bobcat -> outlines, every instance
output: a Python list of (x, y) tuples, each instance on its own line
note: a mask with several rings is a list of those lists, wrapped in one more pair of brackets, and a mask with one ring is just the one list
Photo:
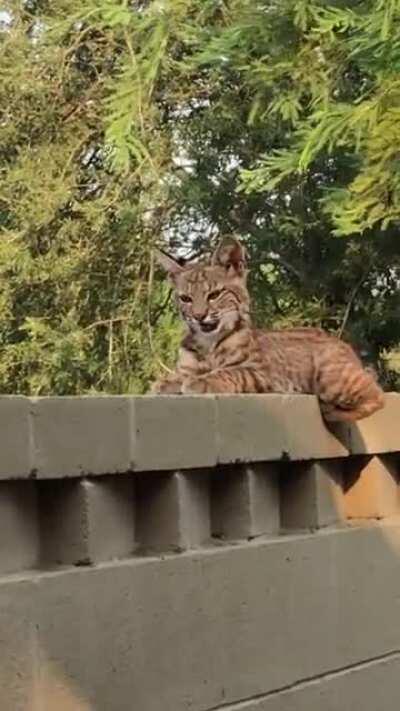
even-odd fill
[(221, 243), (209, 262), (183, 265), (161, 251), (157, 253), (158, 261), (168, 273), (174, 286), (179, 310), (187, 326), (187, 333), (183, 339), (175, 372), (153, 386), (152, 391), (161, 394), (242, 393), (307, 393), (318, 395), (322, 414), (329, 421), (354, 421), (368, 416), (384, 406), (384, 395), (371, 372), (363, 368), (361, 362), (349, 345), (318, 328), (295, 328), (267, 331), (252, 328), (249, 312), (250, 299), (246, 284), (246, 254), (242, 245), (234, 239)]

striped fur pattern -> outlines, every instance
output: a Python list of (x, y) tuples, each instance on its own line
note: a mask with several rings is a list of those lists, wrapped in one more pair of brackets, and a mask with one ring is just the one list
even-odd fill
[(153, 385), (153, 392), (161, 394), (244, 393), (308, 393), (318, 395), (323, 416), (329, 421), (354, 421), (368, 416), (384, 406), (384, 396), (372, 373), (362, 367), (362, 363), (349, 345), (318, 328), (299, 328), (265, 331), (252, 328), (249, 313), (250, 301), (246, 283), (247, 270), (244, 248), (235, 239), (221, 244), (209, 262), (183, 266), (164, 253), (158, 253), (158, 260), (167, 271), (174, 286), (179, 310), (187, 326), (187, 333), (182, 342), (175, 373)]

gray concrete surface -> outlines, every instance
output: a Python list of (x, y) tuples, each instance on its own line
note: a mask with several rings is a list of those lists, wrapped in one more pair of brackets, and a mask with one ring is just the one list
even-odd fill
[(398, 435), (400, 396), (390, 394), (387, 411), (355, 426), (328, 430), (323, 424), (315, 398), (308, 396), (45, 398), (0, 398), (0, 559), (0, 711), (361, 711), (395, 711), (399, 705), (400, 605), (400, 439)]
[(286, 466), (281, 479), (281, 522), (283, 528), (291, 529), (318, 528), (339, 523), (345, 520), (345, 509), (343, 487), (343, 460), (324, 460), (320, 462), (302, 462)]
[(400, 676), (400, 653), (395, 652), (357, 665), (296, 684), (290, 688), (273, 692), (256, 700), (225, 706), (225, 711), (393, 711), (398, 708), (400, 700), (399, 680)]
[(213, 535), (226, 539), (252, 538), (263, 534), (279, 532), (280, 526), (278, 467), (273, 463), (261, 462), (250, 464), (220, 467), (212, 478), (211, 517)]
[(135, 470), (140, 471), (186, 469), (190, 468), (214, 466), (217, 462), (216, 425), (216, 409), (214, 396), (149, 396), (132, 398), (133, 418), (133, 460)]
[(126, 397), (98, 397), (89, 396), (85, 397), (61, 397), (36, 398), (32, 400), (33, 452), (33, 467), (38, 478), (48, 478), (77, 476), (128, 471), (131, 467), (131, 399)]
[(135, 533), (134, 514), (135, 504), (133, 478), (127, 474), (119, 477), (111, 476), (88, 479), (71, 479), (44, 481), (39, 483), (40, 529), (41, 550), (40, 559), (42, 566), (74, 564), (90, 564), (100, 561), (105, 561), (132, 555), (135, 547)]
[(209, 541), (211, 537), (210, 516), (209, 471), (196, 470), (193, 472), (158, 473), (151, 475), (146, 473), (136, 478), (136, 537), (140, 548), (148, 551), (155, 550), (184, 550), (190, 548), (195, 548)]
[(316, 398), (305, 395), (277, 395), (272, 394), (251, 396), (245, 395), (227, 396), (217, 396), (217, 422), (218, 460), (223, 463), (246, 461), (280, 460), (286, 458), (297, 460), (312, 458), (323, 458), (340, 457), (348, 455), (349, 435), (349, 428), (335, 426), (336, 435), (328, 430), (322, 420)]
[(32, 459), (33, 452), (32, 441), (32, 428), (31, 403), (28, 398), (20, 396), (0, 396), (0, 448), (1, 453), (0, 462), (0, 480), (21, 476), (28, 476), (33, 466)]
[(37, 498), (37, 490), (32, 481), (0, 481), (0, 574), (18, 571), (36, 566), (40, 558), (39, 524)]
[(316, 398), (308, 395), (273, 395), (130, 397), (119, 396), (105, 397), (26, 398), (17, 396), (0, 397), (0, 444), (2, 455), (0, 459), (0, 479), (36, 477), (48, 479), (138, 471), (171, 470), (211, 467), (221, 463), (291, 460), (295, 461), (341, 457), (352, 454), (397, 452), (398, 448), (396, 424), (400, 416), (400, 394), (390, 393), (386, 397), (387, 406), (384, 410), (351, 427), (335, 425), (328, 429), (322, 420)]
[[(3, 711), (26, 711), (34, 701), (36, 711), (49, 710), (55, 686), (92, 711), (203, 711), (253, 699), (286, 687), (383, 656), (400, 649), (400, 596), (400, 568), (398, 554), (392, 549), (383, 526), (342, 531), (326, 530), (317, 534), (253, 542), (227, 548), (153, 559), (144, 559), (54, 573), (32, 574), (24, 578), (2, 579), (0, 586), (0, 706)], [(391, 698), (399, 691), (398, 678), (392, 678), (384, 699)], [(361, 709), (368, 700), (361, 681), (357, 691)], [(400, 536), (399, 525), (391, 531)]]

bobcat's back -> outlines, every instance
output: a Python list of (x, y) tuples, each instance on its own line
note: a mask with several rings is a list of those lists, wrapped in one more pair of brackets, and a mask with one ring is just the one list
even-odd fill
[(358, 419), (383, 406), (383, 394), (370, 370), (364, 369), (360, 359), (348, 344), (320, 329), (308, 328), (299, 328), (276, 331), (255, 331), (256, 339), (262, 354), (261, 361), (267, 365), (275, 390), (283, 389), (287, 392), (292, 392), (316, 394), (320, 399), (322, 409), (327, 419)]

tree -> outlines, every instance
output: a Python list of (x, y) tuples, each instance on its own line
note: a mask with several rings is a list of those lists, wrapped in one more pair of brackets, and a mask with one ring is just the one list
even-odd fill
[(3, 234), (0, 250), (0, 266), (4, 285), (0, 312), (3, 349), (0, 377), (2, 390), (26, 392), (143, 391), (161, 362), (170, 362), (179, 333), (162, 276), (152, 272), (151, 247), (156, 241), (190, 257), (208, 249), (222, 234), (234, 231), (246, 241), (251, 256), (254, 317), (260, 325), (319, 324), (354, 339), (375, 362), (399, 341), (399, 250), (397, 244), (397, 147), (398, 115), (396, 104), (399, 0), (347, 2), (218, 0), (137, 1), (109, 0), (56, 0), (51, 3), (30, 1), (20, 10), (10, 7), (11, 23), (4, 29), (0, 89), (4, 108), (0, 205)]
[[(38, 394), (138, 390), (147, 382), (156, 363), (158, 350), (165, 355), (174, 347), (169, 334), (171, 315), (165, 312), (166, 286), (153, 283), (150, 256), (151, 244), (163, 214), (163, 187), (156, 184), (147, 165), (140, 171), (114, 170), (106, 119), (113, 106), (108, 103), (112, 81), (119, 75), (123, 40), (110, 26), (90, 21), (92, 10), (85, 2), (31, 2), (11, 4), (3, 30), (0, 87), (2, 112), (0, 209), (2, 232), (0, 247), (0, 269), (2, 280), (0, 319), (1, 346), (0, 381), (2, 391)], [(152, 181), (153, 186), (150, 198), (146, 189)], [(164, 326), (155, 331), (156, 324)]]

